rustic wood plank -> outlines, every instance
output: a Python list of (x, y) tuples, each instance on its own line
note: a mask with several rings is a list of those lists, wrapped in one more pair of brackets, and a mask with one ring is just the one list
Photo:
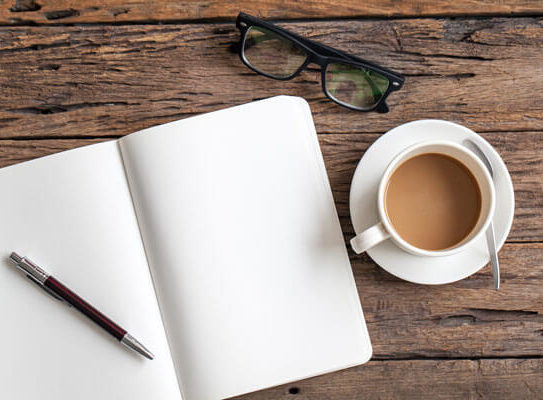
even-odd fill
[[(350, 252), (357, 285), (367, 321), (376, 359), (392, 359), (422, 357), (498, 357), (543, 356), (543, 243), (509, 243), (500, 251), (502, 285), (499, 291), (492, 290), (491, 268), (485, 268), (473, 276), (453, 284), (442, 286), (428, 286), (416, 285), (399, 280), (378, 267), (366, 256), (357, 256)], [(345, 201), (343, 187), (350, 178), (359, 155), (370, 140), (370, 135), (322, 135), (320, 139), (332, 185), (339, 202)], [(0, 167), (35, 157), (82, 145), (99, 142), (101, 139), (83, 140), (4, 140), (0, 141)], [(346, 239), (350, 238), (348, 214), (345, 207), (338, 203)], [(513, 143), (519, 140), (521, 134), (510, 139)], [(540, 229), (540, 219), (533, 225)], [(525, 143), (521, 148), (530, 148), (529, 143)], [(523, 160), (528, 166), (532, 162)], [(519, 158), (518, 167), (523, 162)], [(539, 158), (538, 169), (542, 165)], [(517, 162), (510, 162), (514, 167)], [(538, 157), (543, 155), (539, 150)]]
[(12, 0), (0, 2), (0, 24), (49, 23), (101, 23), (194, 20), (233, 19), (241, 10), (259, 16), (273, 18), (303, 18), (412, 16), (497, 15), (538, 14), (543, 13), (543, 5), (537, 1), (521, 0), (506, 0), (498, 2), (490, 2), (482, 0), (460, 0), (452, 2), (445, 0), (420, 0), (415, 2), (407, 0), (368, 0), (364, 1), (350, 0), (334, 0), (324, 1), (316, 0), (296, 1), (292, 0), (244, 1), (239, 0), (229, 1), (224, 0), (220, 1), (192, 0), (179, 1), (171, 0), (140, 1), (106, 0), (46, 0)]
[[(409, 75), (405, 89), (389, 102), (393, 110), (389, 115), (360, 114), (342, 110), (322, 100), (315, 73), (309, 72), (291, 83), (274, 82), (249, 74), (227, 50), (237, 37), (230, 24), (147, 26), (12, 28), (0, 31), (0, 138), (79, 138), (36, 140), (0, 140), (0, 167), (75, 147), (98, 142), (159, 123), (286, 92), (309, 98), (319, 133), (321, 143), (346, 239), (353, 233), (348, 214), (348, 189), (357, 161), (379, 134), (402, 122), (420, 118), (443, 118), (459, 122), (481, 132), (502, 154), (512, 174), (516, 192), (516, 212), (511, 241), (537, 241), (543, 238), (542, 132), (543, 128), (542, 27), (540, 18), (484, 19), (289, 23), (285, 26), (327, 43), (389, 65)], [(492, 291), (490, 268), (458, 283), (438, 287), (419, 286), (400, 281), (377, 267), (369, 258), (350, 255), (374, 348), (374, 359), (366, 365), (240, 397), (244, 399), (459, 398), (540, 398), (543, 387), (543, 297), (540, 290), (543, 273), (543, 243), (508, 243), (501, 252), (503, 284), (499, 292)], [(481, 0), (437, 1), (300, 2), (270, 1), (255, 7), (255, 3), (157, 0), (153, 2), (88, 1), (0, 1), (0, 24), (31, 24), (135, 22), (232, 19), (239, 10), (275, 18), (312, 18), (370, 16), (541, 14), (542, 3), (527, 1), (507, 1), (491, 4)], [(538, 357), (526, 359), (438, 360), (412, 360), (409, 358)]]
[(473, 276), (449, 285), (431, 286), (416, 285), (399, 280), (378, 267), (365, 256), (352, 256), (351, 260), (374, 351), (373, 358), (388, 359), (428, 357), (468, 357), (543, 356), (543, 295), (540, 290), (543, 273), (543, 243), (531, 244), (506, 244), (500, 252), (502, 283), (499, 292), (492, 289), (492, 276), (489, 265)]
[(500, 360), (459, 360), (439, 361), (421, 360), (399, 361), (372, 361), (362, 366), (242, 396), (235, 398), (239, 400), (307, 400), (324, 399), (328, 400), (361, 399), (482, 399), (539, 399), (543, 390), (543, 359), (502, 359)]
[(0, 28), (0, 138), (122, 135), (142, 128), (192, 115), (279, 94), (299, 95), (308, 99), (313, 110), (318, 133), (380, 133), (406, 121), (423, 118), (442, 118), (462, 123), (477, 131), (487, 132), (533, 130), (543, 130), (543, 28), (539, 18), (486, 19), (426, 19), (379, 21), (368, 20), (291, 23), (283, 24), (292, 30), (394, 68), (408, 75), (404, 89), (390, 96), (391, 113), (387, 114), (360, 113), (344, 109), (326, 100), (321, 92), (319, 72), (307, 71), (292, 81), (282, 82), (256, 75), (243, 66), (231, 47), (239, 38), (233, 24), (96, 26)]

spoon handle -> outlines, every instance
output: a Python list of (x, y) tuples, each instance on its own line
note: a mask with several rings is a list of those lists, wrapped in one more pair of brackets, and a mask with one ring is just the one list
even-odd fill
[(494, 286), (497, 291), (500, 285), (500, 278), (499, 263), (497, 255), (494, 232), (493, 223), (491, 222), (486, 232), (486, 238), (490, 256), (490, 260), (494, 282)]

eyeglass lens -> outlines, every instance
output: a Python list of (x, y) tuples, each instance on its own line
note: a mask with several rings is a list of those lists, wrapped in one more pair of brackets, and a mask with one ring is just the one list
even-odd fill
[(325, 78), (325, 87), (328, 95), (337, 101), (346, 104), (362, 109), (369, 109), (376, 105), (384, 95), (388, 88), (389, 84), (388, 78), (374, 71), (350, 64), (334, 62), (328, 65), (326, 69)]
[(245, 59), (252, 67), (261, 72), (277, 78), (286, 78), (292, 76), (305, 62), (307, 55), (305, 51), (295, 43), (262, 27), (252, 26), (247, 30), (243, 46), (243, 52)]

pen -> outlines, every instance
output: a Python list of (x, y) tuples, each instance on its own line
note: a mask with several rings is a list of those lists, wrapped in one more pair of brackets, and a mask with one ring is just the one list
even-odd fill
[(148, 349), (125, 330), (111, 320), (48, 273), (28, 259), (12, 252), (9, 258), (12, 261), (33, 281), (39, 285), (50, 294), (57, 299), (65, 302), (76, 309), (118, 340), (121, 343), (130, 349), (152, 360), (154, 356)]

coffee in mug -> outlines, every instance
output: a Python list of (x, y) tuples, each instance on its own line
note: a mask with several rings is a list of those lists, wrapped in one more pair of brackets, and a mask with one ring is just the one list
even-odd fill
[(459, 161), (444, 154), (432, 153), (425, 153), (410, 158), (397, 167), (390, 177), (385, 190), (385, 208), (386, 214), (393, 227), (400, 237), (417, 248), (434, 251), (450, 248), (461, 242), (474, 228), (481, 212), (481, 191), (475, 178), (468, 168)]

